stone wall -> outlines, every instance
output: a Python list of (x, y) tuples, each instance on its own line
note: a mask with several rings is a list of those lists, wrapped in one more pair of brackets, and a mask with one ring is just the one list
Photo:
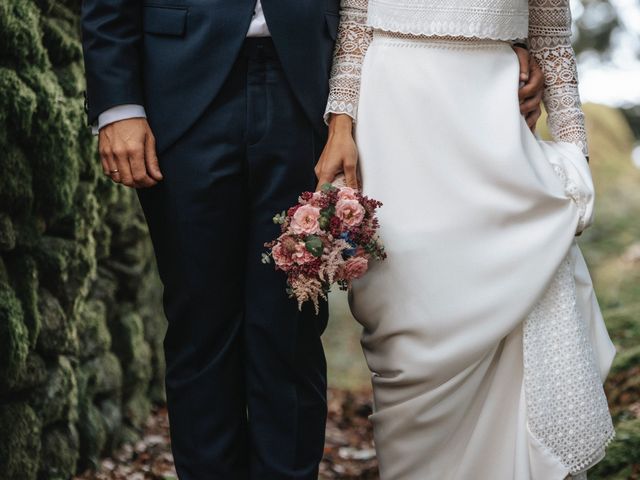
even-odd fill
[(91, 466), (118, 443), (135, 438), (153, 403), (163, 400), (162, 380), (164, 368), (161, 351), (165, 325), (160, 308), (161, 292), (144, 223), (134, 192), (114, 185), (102, 175), (93, 138), (85, 123), (82, 92), (84, 85), (78, 16), (81, 0), (1, 0), (0, 5), (0, 479), (67, 479), (75, 472)]

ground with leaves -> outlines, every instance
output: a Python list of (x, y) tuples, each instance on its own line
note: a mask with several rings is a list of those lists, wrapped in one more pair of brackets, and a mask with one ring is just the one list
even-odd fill
[[(367, 416), (371, 413), (371, 393), (367, 389), (356, 392), (332, 389), (329, 392), (329, 414), (324, 458), (320, 470), (320, 478), (324, 480), (335, 479), (349, 479), (372, 480), (378, 478), (377, 465), (373, 444), (371, 426)], [(142, 438), (134, 444), (127, 444), (122, 447), (112, 456), (101, 461), (99, 470), (95, 472), (87, 471), (74, 480), (173, 480), (177, 478), (170, 449), (169, 428), (166, 408), (157, 408), (147, 422)]]

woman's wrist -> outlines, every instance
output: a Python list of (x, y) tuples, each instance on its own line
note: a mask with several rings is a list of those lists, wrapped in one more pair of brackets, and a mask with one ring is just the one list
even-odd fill
[(343, 134), (347, 134), (351, 135), (353, 126), (353, 119), (349, 115), (345, 114), (340, 114), (332, 113), (329, 120), (329, 135)]

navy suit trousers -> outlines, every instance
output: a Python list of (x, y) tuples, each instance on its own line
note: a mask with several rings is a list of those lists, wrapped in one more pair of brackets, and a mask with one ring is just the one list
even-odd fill
[(265, 243), (279, 235), (279, 226), (272, 224), (273, 215), (293, 205), (302, 191), (315, 189), (314, 166), (324, 144), (289, 87), (270, 38), (247, 39), (222, 89), (195, 124), (158, 158), (165, 179), (152, 188), (137, 190), (147, 220), (164, 289), (163, 302), (168, 324), (164, 345), (167, 366), (166, 380), (172, 447), (180, 480), (317, 479), (318, 464), (322, 456), (326, 415), (326, 365), (320, 337), (327, 323), (327, 306), (323, 303), (318, 317), (309, 304), (300, 312), (295, 301), (287, 297), (285, 275), (260, 262)]

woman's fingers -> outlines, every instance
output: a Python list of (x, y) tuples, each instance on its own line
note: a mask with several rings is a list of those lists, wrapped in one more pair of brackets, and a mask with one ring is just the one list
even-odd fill
[(525, 48), (519, 47), (513, 47), (513, 49), (516, 54), (518, 58), (520, 70), (519, 78), (521, 82), (527, 82), (529, 78), (529, 52)]
[(536, 127), (537, 122), (541, 115), (541, 110), (539, 106), (535, 110), (530, 113), (525, 117), (526, 119), (527, 124), (532, 132), (535, 133)]

